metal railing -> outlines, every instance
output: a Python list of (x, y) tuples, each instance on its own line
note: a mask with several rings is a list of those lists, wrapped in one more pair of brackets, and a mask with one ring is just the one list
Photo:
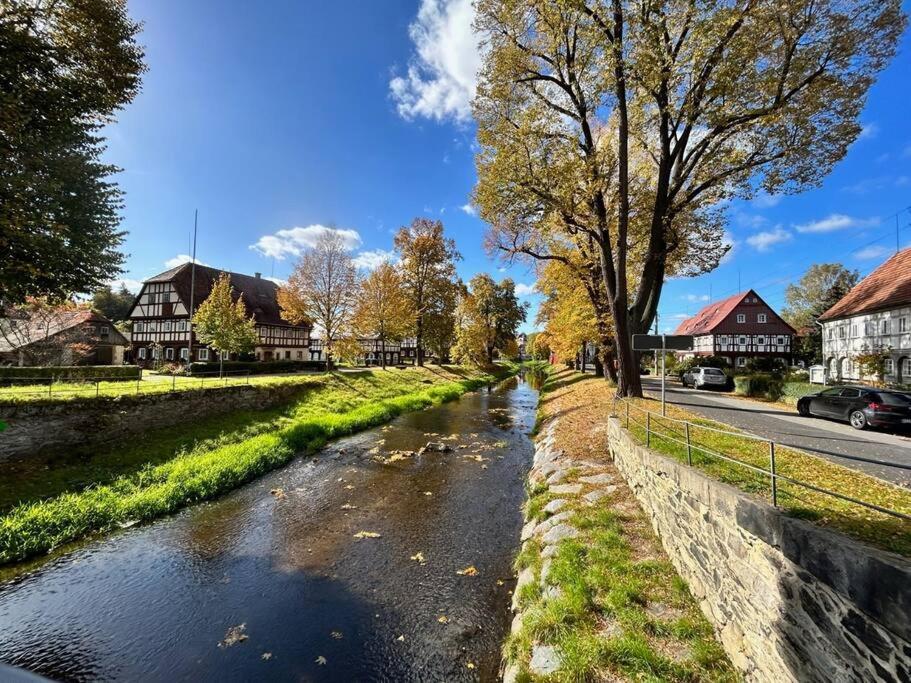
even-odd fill
[[(650, 448), (653, 437), (675, 443), (685, 448), (687, 465), (693, 467), (693, 451), (748, 469), (769, 480), (772, 506), (778, 506), (778, 483), (784, 482), (823, 494), (901, 519), (911, 521), (911, 515), (850, 496), (780, 473), (776, 466), (776, 441), (742, 432), (734, 432), (663, 415), (635, 405), (629, 399), (615, 399), (611, 414), (620, 419), (625, 419), (625, 426), (628, 432), (633, 424), (645, 430), (645, 445)], [(768, 452), (768, 468), (763, 468), (709, 448), (692, 439), (691, 432), (693, 428), (765, 444)], [(832, 454), (844, 459), (911, 471), (911, 466), (858, 456)], [(674, 431), (662, 422), (682, 425), (682, 431)], [(625, 415), (621, 416), (617, 410), (617, 402), (625, 405)], [(644, 415), (643, 422), (630, 416), (631, 407), (636, 415)], [(655, 424), (666, 429), (668, 434), (655, 429)], [(789, 446), (793, 451), (801, 449)], [(817, 457), (808, 453), (806, 457)]]
[(15, 402), (23, 397), (46, 398), (77, 395), (98, 397), (103, 394), (112, 396), (163, 393), (244, 385), (250, 384), (251, 371), (247, 370), (200, 373), (188, 375), (157, 375), (152, 379), (144, 379), (142, 375), (129, 379), (122, 379), (115, 377), (60, 378), (56, 377), (26, 377), (4, 378), (0, 387), (0, 404), (7, 402)]

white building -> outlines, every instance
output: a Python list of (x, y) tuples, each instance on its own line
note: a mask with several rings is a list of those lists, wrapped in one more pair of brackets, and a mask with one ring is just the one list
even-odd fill
[(893, 256), (860, 282), (837, 303), (820, 316), (823, 340), (823, 359), (829, 379), (834, 381), (849, 380), (862, 381), (877, 378), (861, 376), (855, 357), (863, 353), (880, 351), (888, 355), (885, 371), (885, 382), (905, 384), (911, 383), (911, 249), (906, 249)]

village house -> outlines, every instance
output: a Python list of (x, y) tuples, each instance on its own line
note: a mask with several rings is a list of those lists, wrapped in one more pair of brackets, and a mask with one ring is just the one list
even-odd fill
[(782, 365), (790, 365), (793, 343), (797, 332), (787, 323), (752, 289), (706, 305), (695, 315), (683, 321), (675, 331), (675, 335), (691, 335), (695, 338), (693, 351), (680, 353), (680, 357), (705, 356), (718, 356), (726, 359), (729, 364), (738, 369), (745, 368), (749, 359), (766, 357), (777, 359)]
[[(361, 348), (361, 356), (357, 359), (357, 363), (367, 366), (378, 366), (383, 364), (382, 358), (384, 353), (386, 358), (385, 364), (389, 366), (402, 364), (404, 358), (403, 354), (405, 341), (386, 340), (385, 343), (374, 337), (357, 338)], [(311, 359), (315, 361), (326, 361), (324, 353), (325, 343), (322, 339), (312, 338), (311, 343)], [(410, 358), (413, 365), (415, 354), (414, 339), (412, 341)]]
[(855, 358), (861, 354), (875, 352), (885, 355), (885, 382), (903, 384), (911, 383), (911, 248), (897, 253), (873, 271), (819, 318), (822, 329), (823, 359), (828, 377), (834, 381), (875, 379), (862, 376)]
[(3, 318), (0, 322), (0, 364), (23, 366), (120, 365), (124, 363), (124, 353), (130, 343), (107, 317), (88, 309), (40, 311), (30, 318)]
[[(135, 300), (129, 316), (132, 323), (132, 358), (142, 366), (156, 361), (175, 362), (187, 362), (189, 358), (190, 334), (189, 330), (190, 306), (196, 310), (209, 295), (216, 281), (225, 272), (206, 266), (185, 263), (146, 280)], [(248, 314), (254, 318), (258, 341), (252, 353), (257, 360), (311, 360), (310, 340), (311, 324), (294, 325), (283, 320), (277, 298), (277, 285), (257, 273), (252, 276), (228, 272), (234, 293), (242, 296)], [(217, 353), (197, 341), (195, 334), (192, 341), (194, 362), (216, 361)]]

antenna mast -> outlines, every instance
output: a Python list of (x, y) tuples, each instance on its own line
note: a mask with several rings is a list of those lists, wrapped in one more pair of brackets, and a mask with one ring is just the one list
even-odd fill
[(190, 368), (193, 357), (193, 325), (195, 282), (196, 251), (197, 237), (198, 215), (198, 208), (194, 212), (194, 224), (193, 239), (191, 261), (191, 287), (189, 303), (189, 313), (188, 334), (189, 338), (188, 349), (188, 355), (186, 367), (186, 373), (190, 375)]

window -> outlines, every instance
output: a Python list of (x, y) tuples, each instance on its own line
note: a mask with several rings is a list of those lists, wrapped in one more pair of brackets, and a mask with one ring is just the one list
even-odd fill
[(901, 367), (900, 368), (902, 376), (902, 380), (905, 381), (911, 376), (911, 358), (904, 358), (901, 363)]
[[(871, 321), (867, 321), (864, 326), (864, 332), (865, 336), (872, 336), (875, 332), (875, 323)], [(856, 330), (856, 325), (852, 327)], [(856, 331), (853, 335), (856, 336)]]
[(841, 325), (838, 329), (838, 337), (843, 339), (845, 336), (845, 328)]
[(841, 389), (840, 397), (849, 398), (858, 398), (861, 394), (860, 390), (856, 389), (849, 388)]
[(738, 342), (736, 342), (740, 345), (746, 345), (747, 343), (747, 338), (743, 336), (742, 336), (738, 338)]
[(894, 372), (894, 363), (893, 359), (889, 358), (884, 360), (884, 373), (891, 376)]
[(881, 321), (880, 330), (881, 334), (885, 335), (890, 334), (890, 321), (886, 319)]
[(736, 362), (737, 367), (745, 367), (746, 365), (746, 358), (744, 357), (737, 357)]
[(903, 317), (899, 319), (899, 331), (903, 333), (907, 331), (907, 318)]
[(784, 345), (785, 343), (785, 338), (780, 336), (778, 338), (777, 336), (776, 343), (778, 345)]
[(138, 333), (143, 332), (144, 326), (145, 325), (141, 322), (136, 322), (134, 325), (134, 329), (133, 331)]
[(147, 350), (145, 347), (141, 347), (138, 351), (138, 355), (140, 360), (145, 360), (147, 356)]
[(177, 323), (178, 327), (177, 326), (178, 331), (186, 331), (187, 326), (187, 322), (186, 320), (182, 320)]
[(285, 353), (285, 358), (286, 360), (290, 360), (291, 358), (291, 352), (290, 350), (286, 350)]
[(767, 314), (763, 313), (761, 313), (757, 315), (757, 322), (760, 323), (766, 323), (767, 321)]
[(186, 347), (184, 347), (180, 349), (180, 358), (182, 361), (186, 361), (189, 357), (189, 349)]
[(157, 323), (155, 322), (149, 322), (147, 326), (147, 331), (150, 332), (157, 332)]
[(161, 357), (161, 348), (153, 345), (152, 350), (152, 356), (153, 360), (159, 360)]
[(745, 323), (746, 321), (746, 315), (744, 314), (737, 314), (737, 323)]
[(172, 322), (167, 320), (164, 324), (164, 331), (167, 332), (171, 332), (172, 330)]
[(168, 347), (165, 351), (165, 356), (167, 360), (173, 360), (174, 358), (174, 348), (172, 347)]
[(297, 359), (299, 360), (303, 359), (303, 351), (299, 350), (297, 352)]
[(834, 329), (830, 326), (827, 331), (827, 338), (831, 340), (834, 339)]
[(759, 338), (758, 336), (756, 343), (759, 345), (764, 345), (765, 343), (765, 337), (760, 336)]
[(209, 361), (209, 350), (206, 348), (201, 348), (198, 352), (198, 356), (199, 360), (204, 361)]
[(148, 302), (149, 304), (153, 304), (157, 303), (157, 297), (158, 297), (157, 293), (149, 293), (148, 296)]

